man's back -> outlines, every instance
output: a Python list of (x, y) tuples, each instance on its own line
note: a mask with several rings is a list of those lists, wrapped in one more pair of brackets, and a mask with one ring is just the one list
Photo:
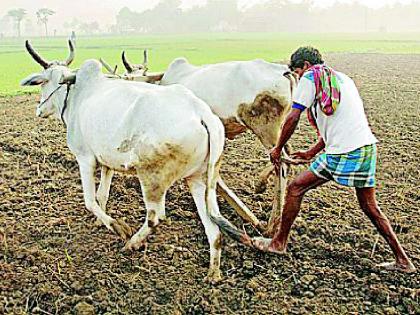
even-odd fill
[(316, 102), (315, 98), (316, 92), (313, 73), (310, 69), (303, 76), (300, 81), (293, 101), (308, 108), (315, 119), (317, 126), (326, 146), (326, 154), (342, 154), (370, 144), (376, 143), (377, 141), (370, 129), (364, 110), (363, 103), (353, 80), (343, 73), (336, 72), (341, 95), (340, 102), (336, 110), (333, 115), (327, 116)]

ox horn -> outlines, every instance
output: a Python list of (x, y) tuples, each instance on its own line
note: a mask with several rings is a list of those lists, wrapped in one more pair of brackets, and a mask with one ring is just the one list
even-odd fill
[(76, 81), (76, 75), (77, 74), (73, 73), (72, 74), (64, 76), (63, 74), (63, 76), (59, 82), (59, 84), (74, 84)]
[(109, 73), (113, 75), (117, 75), (117, 71), (118, 65), (115, 65), (114, 69), (110, 68), (112, 67), (103, 59), (101, 57), (99, 60), (102, 65)]
[(148, 58), (147, 49), (144, 49), (143, 56), (144, 56), (143, 63), (143, 75), (146, 75), (146, 73), (148, 70)]
[(122, 54), (122, 60), (125, 67), (128, 72), (131, 73), (133, 72), (133, 69), (129, 62), (127, 60), (125, 55), (125, 51), (123, 51)]
[(143, 65), (146, 67), (147, 67), (148, 61), (148, 56), (147, 49), (144, 49), (143, 55), (144, 57)]
[(65, 62), (64, 62), (66, 66), (69, 66), (73, 61), (75, 57), (75, 51), (74, 46), (72, 40), (68, 40), (69, 51), (70, 51), (69, 55)]
[(29, 42), (29, 40), (26, 40), (25, 42), (25, 46), (28, 52), (36, 62), (42, 66), (45, 69), (49, 68), (50, 64), (47, 60), (43, 59), (33, 48)]

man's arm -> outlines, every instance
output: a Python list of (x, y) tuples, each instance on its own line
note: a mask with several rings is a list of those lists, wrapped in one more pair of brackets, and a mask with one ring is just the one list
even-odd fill
[(322, 137), (320, 135), (317, 142), (317, 143), (307, 151), (308, 153), (311, 157), (312, 158), (314, 157), (325, 148), (325, 143)]
[(271, 161), (275, 166), (277, 172), (279, 166), (281, 153), (284, 146), (290, 138), (294, 132), (298, 124), (302, 110), (296, 108), (292, 108), (291, 112), (287, 116), (281, 130), (279, 138), (276, 145), (270, 153), (270, 157)]
[(300, 119), (301, 113), (306, 109), (311, 106), (315, 99), (315, 95), (316, 91), (315, 86), (311, 79), (304, 76), (299, 82), (298, 86), (294, 94), (292, 108), (290, 112), (287, 116), (283, 125), (276, 145), (270, 153), (270, 158), (275, 167), (277, 172), (280, 165), (280, 159), (282, 150), (284, 146), (290, 138), (294, 132)]
[(282, 127), (281, 131), (276, 147), (281, 151), (296, 129), (297, 126), (300, 119), (300, 116), (302, 112), (300, 109), (292, 108), (291, 112), (288, 114)]
[(319, 136), (317, 143), (309, 149), (306, 151), (300, 151), (290, 154), (291, 159), (300, 159), (308, 162), (314, 158), (317, 154), (325, 148), (325, 144), (323, 138)]

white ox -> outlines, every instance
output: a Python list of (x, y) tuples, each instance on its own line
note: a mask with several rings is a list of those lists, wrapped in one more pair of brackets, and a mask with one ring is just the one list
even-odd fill
[[(176, 58), (164, 73), (147, 74), (147, 56), (145, 51), (143, 65), (132, 65), (126, 58), (123, 51), (122, 60), (127, 71), (123, 78), (131, 80), (150, 82), (160, 81), (161, 85), (181, 84), (189, 89), (197, 96), (206, 102), (212, 110), (224, 123), (226, 138), (231, 139), (249, 129), (257, 136), (266, 149), (271, 149), (276, 143), (282, 122), (290, 108), (293, 91), (297, 83), (297, 78), (289, 70), (288, 66), (275, 63), (270, 63), (260, 59), (249, 61), (235, 61), (199, 66), (192, 65), (184, 58)], [(280, 195), (275, 206), (276, 212), (281, 209), (286, 186), (287, 167), (283, 164), (280, 183), (277, 189)], [(265, 189), (268, 177), (273, 171), (271, 164), (262, 173), (256, 186), (257, 193)], [(267, 233), (273, 234), (273, 219), (279, 213), (273, 213), (270, 220)], [(245, 218), (257, 226), (261, 226), (255, 217), (249, 216)]]
[[(42, 73), (33, 74), (23, 80), (22, 85), (41, 85), (42, 98), (36, 112), (37, 116), (45, 118), (53, 115), (61, 118), (67, 129), (67, 138), (68, 146), (76, 158), (80, 169), (85, 205), (104, 225), (127, 241), (124, 249), (137, 249), (145, 242), (146, 238), (165, 216), (165, 196), (168, 189), (176, 180), (185, 178), (192, 194), (210, 244), (210, 265), (208, 280), (217, 281), (220, 277), (221, 233), (217, 225), (211, 220), (210, 215), (218, 217), (219, 211), (216, 196), (216, 183), (219, 177), (218, 170), (224, 143), (224, 128), (220, 121), (205, 103), (182, 85), (164, 86), (142, 84), (105, 78), (101, 71), (101, 64), (94, 60), (86, 61), (75, 75), (68, 67), (73, 57), (73, 48), (70, 41), (71, 58), (64, 62), (48, 62), (35, 52), (27, 41), (26, 46), (29, 53), (44, 69)], [(121, 220), (114, 219), (105, 212), (111, 181), (114, 171), (136, 173), (140, 181), (147, 215), (143, 226), (132, 236), (131, 228)], [(101, 183), (95, 193), (95, 169), (98, 163), (101, 167)]]

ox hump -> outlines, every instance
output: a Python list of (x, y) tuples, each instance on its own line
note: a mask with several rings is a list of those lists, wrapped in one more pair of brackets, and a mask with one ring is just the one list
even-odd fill
[(170, 64), (168, 68), (168, 70), (170, 69), (174, 70), (178, 70), (186, 66), (190, 66), (190, 64), (187, 59), (183, 57), (179, 57), (179, 58), (174, 59)]
[(101, 69), (102, 67), (99, 61), (92, 59), (88, 60), (83, 63), (80, 69), (77, 73), (77, 82), (84, 81), (89, 81), (98, 79), (102, 77), (103, 77)]
[(189, 63), (187, 59), (184, 57), (179, 57), (175, 59), (174, 59), (172, 63), (173, 65), (182, 64), (187, 64)]

